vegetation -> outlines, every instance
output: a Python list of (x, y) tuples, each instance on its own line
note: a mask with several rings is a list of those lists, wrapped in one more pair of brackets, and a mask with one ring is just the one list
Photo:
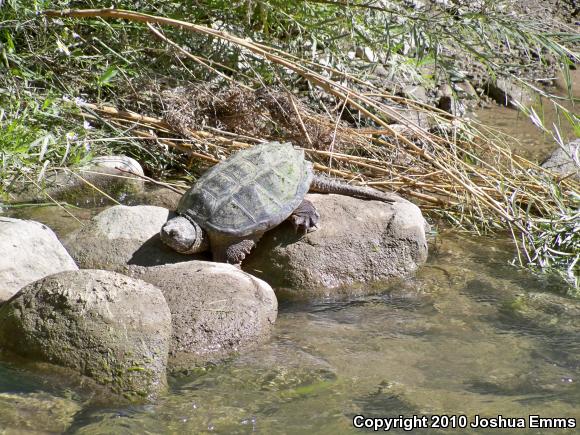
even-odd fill
[[(572, 178), (557, 179), (534, 164), (509, 152), (508, 139), (422, 102), (399, 96), (406, 84), (422, 84), (432, 96), (440, 84), (470, 81), (480, 85), (503, 75), (548, 97), (577, 129), (579, 119), (537, 83), (534, 73), (551, 73), (561, 64), (565, 73), (578, 59), (578, 34), (561, 22), (547, 34), (536, 21), (507, 13), (513, 2), (378, 1), (373, 3), (314, 0), (294, 2), (246, 0), (234, 3), (215, 0), (178, 4), (171, 2), (134, 2), (125, 7), (151, 14), (106, 10), (72, 14), (43, 14), (49, 9), (100, 7), (98, 2), (12, 1), (0, 10), (1, 73), (0, 78), (0, 155), (2, 159), (1, 190), (7, 199), (15, 182), (40, 180), (48, 168), (79, 165), (95, 154), (121, 152), (137, 158), (153, 178), (194, 176), (200, 166), (213, 163), (231, 151), (268, 138), (289, 138), (303, 146), (320, 171), (395, 191), (420, 203), (422, 208), (470, 231), (509, 230), (517, 243), (520, 265), (561, 270), (580, 285), (580, 196), (577, 182)], [(191, 109), (199, 115), (184, 133), (161, 114), (188, 102), (164, 91), (182, 85), (200, 97)]]

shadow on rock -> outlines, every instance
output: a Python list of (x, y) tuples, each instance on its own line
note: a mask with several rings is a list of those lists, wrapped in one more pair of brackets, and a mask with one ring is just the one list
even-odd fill
[(141, 245), (133, 254), (127, 262), (128, 265), (144, 266), (146, 267), (197, 260), (204, 260), (208, 261), (211, 259), (208, 253), (189, 255), (181, 254), (166, 246), (161, 240), (159, 234), (156, 234)]

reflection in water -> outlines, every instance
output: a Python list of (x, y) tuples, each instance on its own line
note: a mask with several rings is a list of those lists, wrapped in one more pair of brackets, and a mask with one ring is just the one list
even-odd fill
[[(353, 300), (282, 305), (273, 337), (265, 346), (224, 363), (172, 378), (170, 393), (154, 404), (105, 408), (84, 403), (76, 396), (72, 398), (74, 415), (63, 413), (63, 421), (71, 422), (70, 433), (197, 433), (207, 431), (222, 433), (356, 433), (351, 424), (353, 415), (388, 416), (438, 413), (517, 417), (535, 413), (548, 417), (577, 417), (577, 404), (580, 399), (580, 302), (564, 296), (556, 283), (538, 279), (509, 265), (513, 253), (511, 245), (496, 240), (444, 234), (428, 263), (415, 278), (387, 289), (384, 294), (357, 298)], [(0, 393), (30, 393), (34, 388), (11, 381), (21, 375), (0, 364)], [(56, 386), (44, 385), (37, 380), (33, 391), (48, 392), (61, 400), (71, 395)], [(15, 414), (22, 412), (23, 402), (15, 401), (6, 408)], [(4, 416), (4, 424), (16, 420)]]

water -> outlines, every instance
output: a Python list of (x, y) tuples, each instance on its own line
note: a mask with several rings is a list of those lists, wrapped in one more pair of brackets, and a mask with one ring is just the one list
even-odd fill
[[(491, 126), (495, 129), (516, 139), (508, 141), (511, 149), (518, 154), (540, 164), (557, 146), (552, 134), (544, 133), (532, 123), (528, 117), (517, 110), (493, 104), (470, 115), (470, 117), (485, 125)], [(567, 143), (577, 138), (573, 128), (563, 115), (556, 110), (553, 104), (544, 98), (537, 98), (534, 109), (542, 121), (545, 127), (553, 133), (555, 125), (562, 137), (563, 142)], [(565, 87), (562, 83), (558, 88), (551, 89), (552, 93), (563, 98), (559, 103), (573, 114), (578, 114), (578, 103), (571, 103)], [(570, 70), (572, 83), (572, 94), (576, 100), (580, 99), (580, 69)]]
[(0, 428), (8, 428), (8, 433), (21, 433), (22, 424), (41, 433), (62, 432), (83, 434), (110, 433), (356, 433), (351, 420), (357, 413), (371, 417), (452, 414), (521, 417), (537, 414), (543, 417), (580, 417), (580, 301), (565, 296), (565, 286), (548, 277), (540, 278), (508, 265), (514, 250), (505, 240), (444, 232), (431, 246), (430, 260), (414, 278), (387, 288), (379, 295), (339, 301), (322, 301), (306, 304), (281, 304), (279, 317), (271, 340), (263, 346), (219, 365), (171, 377), (169, 393), (155, 403), (136, 406), (100, 404), (49, 372), (41, 376), (17, 363), (0, 362)]

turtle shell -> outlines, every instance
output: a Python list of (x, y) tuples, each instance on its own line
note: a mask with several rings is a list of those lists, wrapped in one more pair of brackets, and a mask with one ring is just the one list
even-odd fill
[(313, 175), (312, 164), (304, 159), (304, 152), (295, 148), (289, 143), (270, 142), (239, 151), (234, 155), (216, 165), (201, 176), (198, 181), (182, 196), (177, 209), (178, 213), (191, 218), (207, 231), (241, 237), (273, 228), (289, 217), (302, 201), (310, 186)]

